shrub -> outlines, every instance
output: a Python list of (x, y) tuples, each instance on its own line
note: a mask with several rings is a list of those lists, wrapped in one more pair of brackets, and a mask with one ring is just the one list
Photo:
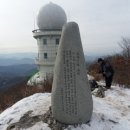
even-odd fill
[[(113, 82), (117, 83), (121, 85), (124, 85), (128, 87), (130, 86), (130, 58), (124, 57), (120, 55), (115, 55), (113, 56), (105, 57), (105, 60), (108, 60), (113, 67), (114, 69), (114, 77)], [(94, 76), (96, 80), (100, 80), (104, 78), (102, 76), (98, 74), (99, 69), (99, 65), (95, 62), (91, 64), (89, 68), (89, 74)]]
[(7, 108), (11, 106), (18, 101), (24, 98), (36, 93), (51, 92), (52, 86), (52, 79), (48, 79), (50, 80), (45, 80), (43, 86), (39, 87), (35, 86), (28, 86), (26, 85), (27, 81), (26, 79), (25, 81), (15, 85), (16, 86), (12, 86), (11, 88), (4, 92), (0, 92), (0, 112), (1, 112)]

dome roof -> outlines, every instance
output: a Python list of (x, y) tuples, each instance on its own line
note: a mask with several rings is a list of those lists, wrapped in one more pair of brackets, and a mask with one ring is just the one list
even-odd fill
[(41, 29), (62, 29), (63, 25), (67, 22), (67, 18), (64, 10), (59, 6), (55, 4), (51, 3), (50, 3), (46, 5), (41, 8), (38, 15), (37, 20), (37, 24), (40, 30)]

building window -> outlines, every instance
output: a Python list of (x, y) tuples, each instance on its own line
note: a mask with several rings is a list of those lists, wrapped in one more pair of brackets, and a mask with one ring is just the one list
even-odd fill
[(56, 45), (59, 45), (59, 39), (57, 37), (56, 41)]
[(47, 59), (47, 53), (44, 53), (44, 59)]
[(43, 45), (47, 45), (47, 39), (43, 39)]

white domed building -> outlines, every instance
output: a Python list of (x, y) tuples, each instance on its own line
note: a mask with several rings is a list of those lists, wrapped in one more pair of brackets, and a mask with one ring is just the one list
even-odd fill
[(37, 17), (37, 24), (39, 28), (39, 29), (31, 31), (33, 32), (33, 37), (37, 40), (38, 50), (38, 56), (36, 60), (36, 63), (38, 67), (39, 71), (39, 73), (34, 76), (28, 81), (28, 85), (31, 85), (43, 83), (44, 80), (49, 78), (53, 76), (53, 71), (56, 58), (57, 52), (58, 47), (61, 35), (63, 25), (67, 22), (67, 18), (64, 10), (59, 6), (53, 3), (49, 3), (41, 8)]
[(67, 21), (67, 18), (65, 12), (61, 7), (57, 5), (52, 3), (51, 1), (50, 3), (42, 7), (39, 12), (37, 19), (37, 24), (40, 30), (44, 29), (51, 30), (56, 30), (54, 29), (58, 30), (57, 29), (61, 30), (63, 26)]

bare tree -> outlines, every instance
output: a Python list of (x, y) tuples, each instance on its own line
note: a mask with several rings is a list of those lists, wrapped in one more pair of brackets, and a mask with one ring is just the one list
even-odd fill
[(128, 38), (122, 37), (122, 39), (120, 43), (119, 41), (119, 45), (122, 49), (122, 53), (124, 57), (130, 58), (130, 38)]

